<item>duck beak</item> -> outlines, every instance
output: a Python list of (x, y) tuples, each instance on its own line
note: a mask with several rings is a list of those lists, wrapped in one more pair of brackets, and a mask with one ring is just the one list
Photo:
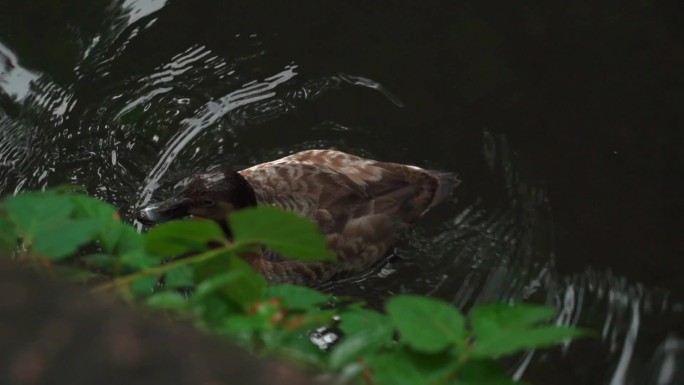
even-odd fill
[(150, 205), (139, 211), (137, 217), (138, 221), (145, 225), (151, 225), (171, 220), (185, 217), (189, 215), (188, 209), (190, 205), (190, 200), (186, 198), (173, 198), (166, 201)]

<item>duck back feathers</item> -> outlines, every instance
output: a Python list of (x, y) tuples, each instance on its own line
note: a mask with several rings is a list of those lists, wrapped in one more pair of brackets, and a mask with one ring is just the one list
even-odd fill
[(413, 166), (370, 160), (333, 150), (309, 150), (239, 171), (254, 189), (258, 204), (274, 205), (309, 218), (316, 222), (327, 239), (328, 245), (339, 258), (335, 263), (291, 263), (289, 267), (298, 267), (293, 270), (279, 262), (280, 266), (262, 266), (262, 271), (270, 281), (315, 284), (328, 280), (333, 276), (345, 273), (362, 271), (384, 257), (398, 232), (418, 219), (431, 208), (446, 199), (459, 182), (454, 174), (427, 170)]

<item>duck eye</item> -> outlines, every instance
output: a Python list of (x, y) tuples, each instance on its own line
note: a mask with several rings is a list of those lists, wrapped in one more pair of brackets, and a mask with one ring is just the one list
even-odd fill
[(200, 203), (201, 205), (207, 207), (214, 206), (215, 203), (214, 200), (210, 199), (204, 199), (200, 201)]

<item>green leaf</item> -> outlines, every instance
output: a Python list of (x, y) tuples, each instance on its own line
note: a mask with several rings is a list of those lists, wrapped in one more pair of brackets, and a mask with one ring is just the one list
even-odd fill
[(14, 224), (7, 218), (0, 216), (0, 250), (13, 250), (17, 244), (17, 240), (18, 236), (14, 227)]
[(186, 309), (189, 305), (188, 299), (184, 296), (178, 293), (174, 292), (164, 292), (155, 294), (146, 299), (146, 303), (149, 307), (153, 309), (164, 310), (182, 310)]
[(75, 208), (74, 212), (77, 217), (102, 220), (105, 221), (119, 221), (117, 209), (111, 205), (95, 198), (86, 195), (74, 194), (70, 196), (70, 201), (74, 204)]
[(97, 238), (101, 243), (104, 250), (109, 253), (120, 255), (133, 251), (140, 251), (143, 247), (142, 236), (130, 226), (125, 224), (120, 221), (117, 209), (109, 204), (94, 198), (85, 195), (73, 194), (71, 200), (75, 206), (74, 214), (76, 218), (83, 218), (97, 220)]
[(143, 235), (139, 233), (132, 227), (119, 222), (111, 225), (110, 229), (111, 231), (111, 245), (112, 251), (110, 252), (120, 256), (129, 253), (143, 253), (145, 250), (145, 241)]
[(525, 304), (514, 305), (496, 304), (488, 304), (474, 308), (469, 315), (470, 324), (476, 341), (472, 350), (472, 354), (477, 357), (496, 357), (517, 352), (524, 349), (552, 345), (568, 339), (586, 334), (584, 330), (573, 328), (549, 326), (538, 327), (534, 326), (541, 322), (550, 320), (557, 310), (549, 307)]
[(373, 384), (382, 385), (418, 385), (443, 384), (455, 370), (458, 364), (458, 360), (446, 352), (435, 354), (426, 354), (408, 350), (404, 348), (395, 350), (391, 352), (368, 356), (365, 359), (372, 373)]
[(204, 295), (198, 296), (199, 288), (191, 299), (191, 304), (195, 315), (203, 326), (213, 329), (218, 328), (225, 323), (226, 319), (242, 314), (242, 310), (234, 303), (219, 292), (207, 293), (205, 291)]
[(329, 356), (329, 364), (332, 369), (337, 370), (353, 362), (358, 361), (366, 355), (371, 352), (377, 351), (385, 346), (391, 341), (393, 329), (389, 323), (384, 325), (372, 328), (344, 336), (342, 341), (334, 346)]
[(117, 264), (118, 260), (112, 256), (107, 254), (98, 253), (85, 256), (82, 259), (90, 269), (91, 268), (108, 271), (111, 272)]
[(316, 345), (308, 338), (298, 333), (291, 338), (287, 338), (277, 347), (276, 351), (281, 357), (285, 357), (297, 363), (302, 363), (314, 367), (321, 367), (324, 365), (327, 354)]
[(160, 256), (169, 257), (173, 257), (188, 253), (195, 253), (205, 251), (209, 249), (209, 244), (214, 242), (222, 244), (226, 242), (225, 235), (216, 222), (207, 220), (189, 221), (173, 221), (161, 224), (151, 229), (145, 236), (146, 251)]
[(254, 270), (251, 266), (239, 257), (230, 257), (229, 260), (231, 262), (230, 273), (233, 274), (233, 279), (228, 282), (226, 286), (226, 294), (237, 303), (246, 308), (256, 302), (265, 299), (267, 284), (265, 278)]
[(143, 277), (138, 279), (134, 281), (130, 284), (130, 288), (133, 293), (139, 296), (149, 296), (153, 294), (154, 290), (157, 286), (157, 282), (158, 278), (153, 276)]
[(464, 318), (453, 306), (444, 302), (429, 298), (417, 296), (402, 295), (391, 298), (386, 307), (388, 313), (401, 336), (401, 341), (422, 352), (438, 352), (454, 344), (465, 344), (466, 334)]
[(264, 299), (266, 291), (266, 282), (264, 277), (252, 269), (248, 264), (238, 257), (229, 256), (230, 266), (230, 270), (226, 273), (214, 276), (205, 280), (198, 285), (194, 298), (195, 300), (200, 301), (207, 296), (219, 292), (242, 308), (246, 309), (256, 302)]
[(270, 298), (277, 298), (281, 299), (283, 306), (288, 309), (299, 310), (318, 309), (322, 305), (329, 301), (331, 297), (315, 290), (305, 287), (285, 284), (283, 285), (272, 286), (268, 288), (267, 295)]
[(573, 328), (549, 326), (525, 330), (503, 332), (497, 335), (493, 334), (483, 338), (477, 338), (471, 352), (472, 356), (477, 357), (498, 357), (515, 353), (525, 349), (531, 348), (551, 346), (572, 338), (582, 336), (586, 334), (584, 330)]
[(189, 266), (185, 265), (181, 265), (170, 270), (166, 273), (165, 278), (165, 287), (171, 289), (176, 288), (191, 287), (194, 285), (193, 274), (194, 274), (193, 269)]
[(227, 318), (220, 327), (220, 331), (225, 334), (236, 336), (246, 332), (252, 333), (250, 332), (261, 331), (265, 331), (273, 328), (273, 325), (269, 322), (267, 317), (260, 316), (234, 315)]
[(388, 317), (375, 311), (364, 309), (351, 309), (346, 309), (339, 314), (341, 321), (339, 328), (343, 331), (345, 335), (340, 343), (334, 346), (330, 358), (330, 366), (336, 369), (339, 369), (371, 353), (393, 343), (393, 326)]
[(96, 230), (96, 221), (88, 219), (76, 219), (72, 220), (57, 220), (41, 224), (35, 226), (34, 231), (33, 248), (35, 253), (46, 256), (52, 259), (57, 260), (73, 255), (77, 248), (93, 240)]
[(462, 385), (521, 385), (525, 383), (521, 382), (516, 382), (509, 378), (501, 368), (496, 361), (488, 359), (476, 359), (474, 360), (470, 360), (459, 369), (457, 377), (457, 384)]
[(401, 359), (399, 355), (395, 353), (387, 353), (371, 356), (366, 358), (367, 364), (371, 369), (372, 372), (373, 384), (384, 385), (427, 385), (428, 381), (413, 365), (411, 361), (405, 359)]
[(129, 252), (121, 256), (116, 262), (117, 262), (126, 267), (135, 270), (143, 270), (152, 267), (160, 265), (161, 261), (158, 257), (149, 255), (143, 251), (139, 250)]
[(34, 193), (25, 193), (6, 199), (4, 205), (12, 221), (16, 224), (22, 238), (28, 237), (31, 241), (35, 234), (36, 230), (55, 222), (59, 223), (68, 220), (74, 207), (69, 196), (63, 195), (59, 195), (49, 192), (38, 192)]
[(303, 314), (297, 314), (289, 316), (286, 320), (281, 323), (288, 332), (293, 333), (310, 331), (325, 326), (329, 326), (334, 323), (335, 311), (331, 310), (312, 310)]
[(229, 221), (236, 243), (260, 243), (281, 254), (290, 257), (305, 260), (334, 260), (335, 256), (327, 248), (325, 237), (320, 233), (316, 224), (309, 220), (292, 213), (271, 206), (261, 206), (255, 208), (245, 209), (234, 212), (229, 216)]
[(17, 226), (19, 233), (25, 244), (33, 246), (34, 252), (47, 256), (53, 259), (61, 259), (74, 253), (79, 246), (94, 240), (97, 229), (97, 221), (90, 218), (71, 218), (75, 206), (70, 195), (58, 194), (51, 192), (42, 192), (38, 193), (26, 193), (7, 199), (4, 205), (13, 223)]
[(234, 252), (229, 251), (225, 251), (214, 257), (196, 264), (194, 270), (194, 283), (198, 284), (214, 276), (221, 275), (230, 270), (232, 265), (231, 258), (236, 255)]
[(387, 329), (391, 324), (389, 317), (372, 310), (362, 309), (347, 309), (340, 313), (340, 320), (341, 318), (340, 329), (347, 335), (353, 335), (364, 331), (378, 329)]
[(551, 307), (527, 304), (518, 304), (514, 305), (500, 304), (485, 304), (473, 308), (468, 315), (473, 331), (477, 336), (484, 337), (492, 333), (497, 334), (503, 330), (520, 330), (525, 329), (537, 323), (550, 320), (555, 316), (556, 310)]

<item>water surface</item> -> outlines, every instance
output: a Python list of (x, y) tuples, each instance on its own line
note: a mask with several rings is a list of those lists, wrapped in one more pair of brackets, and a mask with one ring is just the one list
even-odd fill
[(364, 156), (458, 172), (463, 182), (453, 197), (400, 237), (393, 255), (366, 275), (326, 285), (326, 291), (359, 296), (378, 308), (391, 293), (420, 293), (442, 298), (465, 310), (477, 303), (492, 301), (531, 301), (559, 307), (558, 324), (591, 327), (601, 335), (542, 352), (530, 352), (507, 362), (511, 375), (541, 384), (684, 384), (684, 300), (681, 192), (684, 140), (684, 32), (681, 25), (682, 5), (677, 2), (619, 1), (561, 4), (480, 2), (476, 5), (432, 4), (301, 3), (297, 5), (202, 1), (194, 2), (151, 0), (57, 2), (5, 0), (0, 15), (0, 192), (8, 194), (66, 183), (82, 184), (89, 193), (118, 206), (129, 221), (136, 207), (167, 196), (188, 177), (218, 163), (238, 169), (305, 149), (334, 148)]

